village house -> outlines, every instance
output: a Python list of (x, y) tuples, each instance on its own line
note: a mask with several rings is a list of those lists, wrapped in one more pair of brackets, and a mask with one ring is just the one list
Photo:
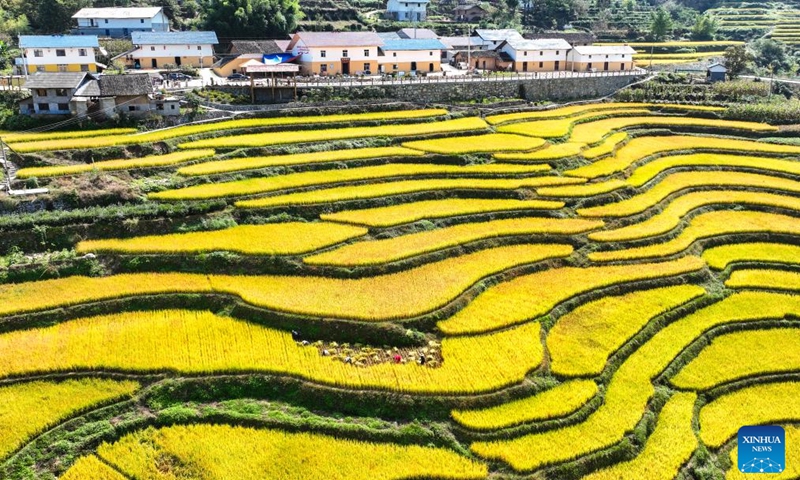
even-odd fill
[(544, 72), (564, 70), (567, 63), (568, 53), (571, 48), (570, 44), (561, 39), (548, 39), (530, 40), (512, 37), (501, 44), (498, 48), (499, 52), (508, 56), (513, 63), (512, 70), (516, 72)]
[(72, 102), (74, 114), (81, 115), (89, 113), (101, 116), (112, 117), (122, 114), (135, 117), (143, 117), (153, 113), (165, 116), (175, 116), (181, 114), (178, 99), (161, 96), (155, 93), (150, 75), (141, 73), (122, 75), (103, 75), (96, 78), (91, 78), (75, 91)]
[(23, 56), (15, 60), (18, 73), (29, 74), (36, 72), (95, 72), (99, 69), (95, 59), (95, 48), (99, 48), (98, 38), (94, 36), (56, 35), (38, 35), (34, 36), (22, 35), (19, 39), (19, 46), (22, 51)]
[(251, 41), (232, 41), (226, 53), (220, 57), (218, 61), (212, 65), (213, 71), (219, 76), (226, 77), (232, 74), (243, 72), (242, 65), (252, 60), (261, 61), (265, 55), (270, 55), (281, 54), (286, 51), (273, 40), (253, 40)]
[(387, 0), (386, 18), (397, 21), (420, 22), (427, 20), (427, 6), (431, 0)]
[(434, 39), (438, 40), (439, 36), (432, 30), (424, 28), (403, 28), (397, 31), (398, 37), (404, 39)]
[(105, 37), (119, 38), (128, 37), (134, 32), (169, 32), (169, 20), (164, 13), (162, 7), (118, 8), (83, 8), (71, 17), (77, 20), (78, 26), (72, 32), (81, 35), (95, 35)]
[(447, 48), (443, 54), (443, 61), (450, 63), (453, 63), (456, 55), (462, 51), (466, 54), (469, 51), (474, 52), (480, 50), (485, 50), (486, 47), (481, 39), (475, 36), (460, 36), (456, 37), (441, 37), (440, 40)]
[(479, 70), (494, 71), (509, 71), (513, 62), (508, 56), (494, 50), (488, 50), (466, 51), (462, 50), (455, 53), (454, 58), (454, 63), (458, 65), (462, 65)]
[(24, 87), (30, 91), (32, 96), (19, 102), (20, 114), (34, 116), (67, 115), (72, 114), (71, 107), (71, 101), (77, 89), (83, 85), (91, 78), (88, 72), (65, 72), (47, 73), (37, 72), (25, 82)]
[(476, 29), (473, 35), (480, 39), (480, 40), (486, 49), (493, 50), (497, 49), (504, 41), (511, 39), (523, 39), (522, 35), (517, 30), (511, 29)]
[(572, 71), (621, 71), (632, 70), (634, 66), (633, 57), (635, 50), (629, 46), (576, 46), (569, 52), (568, 69)]
[(579, 46), (589, 46), (593, 45), (595, 38), (594, 34), (589, 32), (578, 32), (548, 31), (547, 32), (534, 34), (524, 34), (524, 38), (533, 40), (548, 39), (562, 39), (569, 43), (572, 47)]
[(713, 63), (707, 67), (706, 76), (708, 82), (712, 83), (720, 81), (726, 81), (727, 69), (725, 65), (720, 63)]
[(171, 65), (178, 67), (183, 66), (189, 66), (199, 68), (211, 66), (214, 62), (214, 53), (213, 48), (218, 42), (215, 32), (195, 31), (183, 31), (181, 32), (134, 32), (132, 36), (133, 50), (120, 56), (125, 58), (127, 66), (133, 68), (156, 69)]
[(453, 21), (460, 22), (477, 23), (483, 20), (487, 17), (489, 12), (478, 4), (458, 4), (453, 11)]
[(380, 48), (380, 53), (378, 58), (379, 72), (387, 74), (392, 73), (401, 73), (424, 72), (431, 73), (440, 71), (442, 52), (447, 48), (437, 39), (400, 39), (398, 40), (386, 40)]
[(293, 37), (286, 51), (298, 57), (301, 75), (333, 75), (342, 74), (346, 75), (363, 73), (370, 74), (377, 72), (378, 66), (378, 49), (384, 45), (383, 40), (374, 32), (338, 32), (334, 33), (320, 32), (298, 32)]

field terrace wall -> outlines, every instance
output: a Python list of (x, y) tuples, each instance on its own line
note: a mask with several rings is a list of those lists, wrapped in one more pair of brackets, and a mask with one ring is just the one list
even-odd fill
[[(330, 98), (373, 99), (392, 99), (420, 103), (479, 101), (488, 98), (520, 98), (530, 101), (563, 101), (605, 97), (639, 79), (640, 75), (634, 72), (626, 74), (584, 77), (505, 79), (477, 81), (387, 83), (364, 84), (360, 86), (322, 84), (311, 86), (297, 84), (297, 98), (301, 99), (317, 90), (323, 89), (328, 90)], [(255, 87), (254, 91), (256, 103), (269, 103), (290, 102), (294, 100), (294, 88)], [(234, 87), (218, 86), (213, 88), (233, 94), (250, 96), (250, 86)]]

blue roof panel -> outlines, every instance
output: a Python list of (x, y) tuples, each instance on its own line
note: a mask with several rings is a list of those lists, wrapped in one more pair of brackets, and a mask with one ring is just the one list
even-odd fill
[(20, 48), (95, 48), (99, 48), (98, 37), (93, 35), (23, 35), (19, 37), (19, 44)]
[(384, 40), (384, 45), (380, 48), (385, 51), (410, 50), (447, 50), (446, 46), (436, 39), (400, 39), (398, 40)]
[(178, 45), (185, 44), (190, 45), (194, 44), (205, 45), (219, 43), (215, 32), (211, 31), (190, 31), (168, 32), (146, 32), (138, 31), (131, 34), (132, 43), (136, 45)]

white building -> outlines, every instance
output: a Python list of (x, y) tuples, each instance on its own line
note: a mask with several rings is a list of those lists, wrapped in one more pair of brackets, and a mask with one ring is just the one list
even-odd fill
[(427, 7), (430, 0), (388, 0), (386, 13), (388, 18), (396, 21), (421, 22), (427, 20)]
[(95, 53), (95, 49), (99, 47), (98, 38), (94, 36), (62, 35), (37, 35), (33, 36), (21, 35), (19, 39), (19, 45), (24, 56), (15, 60), (16, 68), (19, 72), (30, 74), (37, 72), (97, 72), (97, 67)]
[(380, 53), (378, 61), (380, 74), (423, 72), (432, 73), (441, 71), (441, 61), (442, 53), (446, 48), (438, 39), (400, 39), (398, 40), (384, 40), (384, 44), (380, 48)]
[(574, 71), (619, 71), (632, 70), (634, 66), (634, 62), (633, 57), (636, 52), (632, 47), (626, 45), (622, 46), (576, 46), (570, 52), (568, 61), (569, 65), (568, 69)]
[(218, 42), (215, 32), (188, 31), (180, 32), (134, 32), (131, 38), (136, 50), (124, 54), (126, 63), (131, 68), (137, 68), (153, 69), (162, 68), (166, 65), (201, 67), (210, 67), (214, 62), (214, 53), (213, 48)]
[(514, 62), (512, 68), (516, 72), (560, 71), (566, 69), (568, 54), (572, 47), (569, 43), (562, 39), (545, 39), (529, 40), (519, 37), (512, 37), (501, 44), (498, 51), (506, 55)]
[(78, 26), (73, 32), (80, 35), (95, 35), (103, 37), (112, 37), (117, 38), (128, 37), (134, 32), (142, 31), (149, 32), (169, 32), (169, 20), (164, 13), (162, 7), (144, 7), (142, 8), (83, 8), (71, 17), (77, 20)]
[(513, 29), (476, 29), (473, 34), (479, 38), (486, 49), (493, 50), (499, 47), (504, 41), (511, 39), (523, 39), (522, 35), (517, 31)]

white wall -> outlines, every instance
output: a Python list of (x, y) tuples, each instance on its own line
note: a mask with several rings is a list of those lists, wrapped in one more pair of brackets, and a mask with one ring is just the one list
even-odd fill
[(135, 58), (170, 57), (195, 57), (202, 56), (210, 59), (213, 55), (213, 47), (210, 45), (200, 45), (200, 50), (197, 49), (198, 45), (142, 45), (130, 55)]
[(26, 65), (46, 65), (69, 64), (91, 64), (95, 63), (95, 53), (93, 48), (88, 47), (84, 48), (86, 56), (79, 56), (79, 48), (64, 48), (66, 56), (61, 57), (56, 55), (56, 48), (51, 48), (37, 49), (42, 51), (43, 57), (34, 57), (34, 48), (25, 48), (26, 61)]
[(601, 66), (605, 62), (616, 62), (614, 63), (628, 62), (632, 61), (632, 55), (628, 54), (602, 54), (582, 55), (573, 50), (571, 50), (570, 60), (579, 63), (586, 63), (590, 62)]
[[(150, 19), (127, 18), (125, 19), (95, 19), (81, 18), (77, 19), (79, 27), (119, 29), (127, 28), (130, 29), (155, 29), (155, 31), (166, 31), (162, 27), (169, 24), (167, 17), (162, 12)], [(94, 20), (94, 25), (91, 24), (92, 20)]]
[[(441, 50), (424, 50), (422, 51), (387, 51), (385, 56), (379, 57), (379, 64), (383, 65), (388, 64), (413, 62), (415, 61), (419, 63), (418, 68), (423, 71), (422, 65), (426, 66), (423, 70), (427, 70), (427, 64), (431, 62), (439, 62), (441, 59)], [(389, 68), (387, 71), (391, 71)]]
[(501, 50), (509, 55), (513, 60), (523, 62), (523, 61), (536, 62), (566, 61), (568, 53), (567, 50), (523, 50), (517, 51), (507, 43)]
[[(354, 61), (373, 61), (378, 62), (378, 46), (359, 46), (357, 47), (334, 47), (318, 48), (316, 47), (308, 49), (308, 53), (303, 53), (300, 57), (300, 62), (324, 62), (333, 63), (338, 62), (343, 58), (342, 54), (344, 49), (348, 51), (348, 58)], [(300, 55), (300, 51), (306, 47), (302, 40), (297, 42), (292, 52), (293, 55)], [(324, 49), (327, 55), (323, 58), (321, 53)], [(364, 56), (364, 50), (368, 50), (369, 55)]]

